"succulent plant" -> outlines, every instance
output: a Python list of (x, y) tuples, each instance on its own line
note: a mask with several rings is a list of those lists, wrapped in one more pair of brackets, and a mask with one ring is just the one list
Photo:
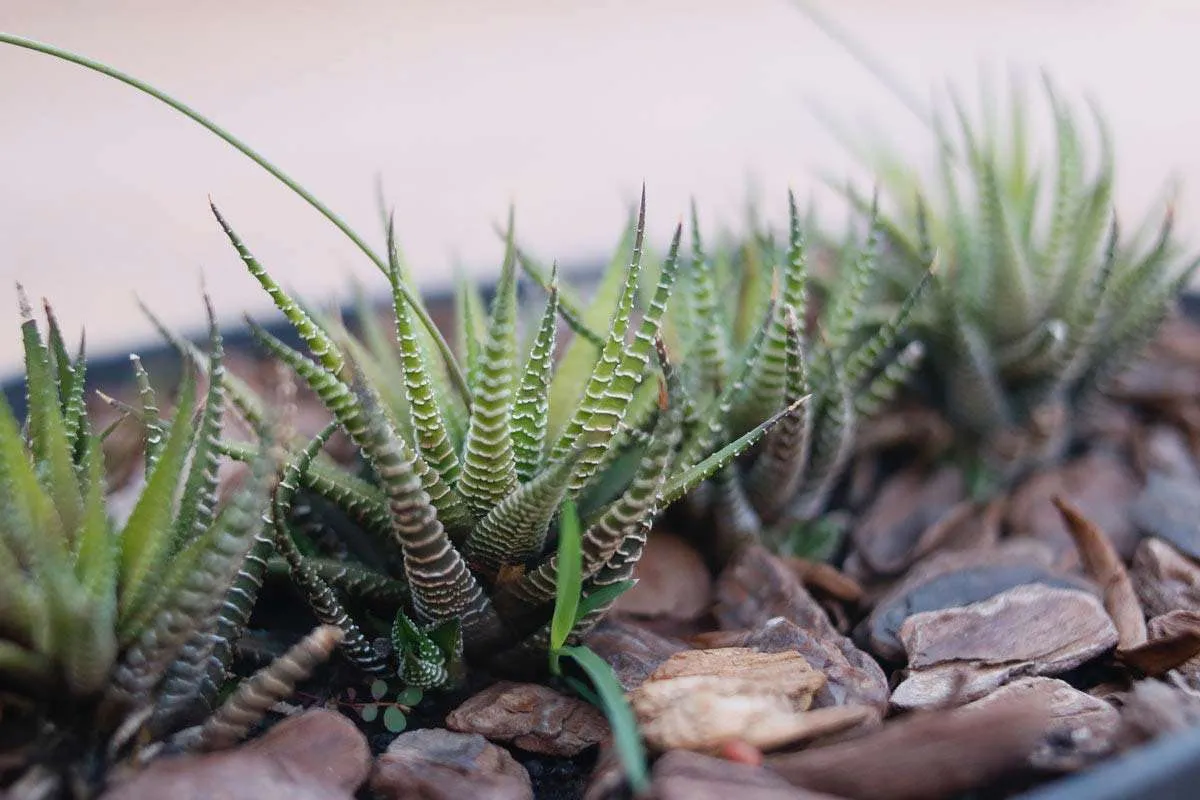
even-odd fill
[[(575, 639), (597, 621), (611, 602), (610, 587), (628, 580), (656, 513), (754, 442), (780, 415), (773, 416), (688, 464), (680, 464), (678, 449), (686, 406), (682, 384), (659, 335), (679, 265), (680, 228), (634, 325), (641, 276), (645, 206), (643, 197), (628, 262), (615, 262), (606, 284), (615, 288), (607, 330), (593, 340), (578, 338), (555, 372), (557, 320), (562, 311), (556, 277), (551, 279), (546, 304), (521, 357), (517, 339), (517, 260), (510, 221), (505, 258), (489, 314), (467, 293), (462, 293), (456, 335), (463, 364), (445, 362), (415, 321), (403, 286), (407, 277), (389, 230), (389, 271), (396, 328), (396, 351), (371, 349), (379, 330), (357, 341), (336, 323), (308, 312), (279, 288), (220, 214), (216, 217), (247, 267), (306, 342), (311, 358), (252, 325), (258, 340), (312, 388), (336, 422), (290, 457), (274, 499), (272, 517), (275, 542), (318, 619), (341, 629), (346, 657), (370, 672), (396, 670), (411, 685), (430, 689), (451, 680), (461, 658), (507, 671), (545, 667), (557, 578), (556, 517), (565, 500), (577, 503), (583, 517), (583, 603), (589, 608), (572, 633)], [(336, 509), (370, 539), (376, 555), (369, 564), (315, 559), (301, 528), (306, 515), (316, 515), (314, 499)], [(365, 479), (339, 468), (320, 453), (325, 437), (338, 427), (358, 446), (369, 473)], [(652, 399), (645, 428), (626, 425), (638, 397)], [(375, 631), (390, 625), (392, 647), (379, 648)], [(455, 371), (465, 376), (466, 394), (448, 376)], [(352, 613), (354, 605), (374, 608)]]
[(214, 709), (232, 648), (254, 600), (254, 552), (277, 466), (268, 435), (254, 455), (250, 479), (221, 510), (216, 507), (216, 447), (222, 408), (220, 339), (214, 325), (209, 384), (195, 425), (196, 381), (190, 373), (184, 378), (173, 419), (160, 419), (148, 386), (139, 415), (147, 427), (147, 480), (123, 524), (109, 518), (100, 443), (106, 434), (95, 432), (85, 411), (85, 363), (82, 344), (77, 358), (69, 357), (57, 322), (47, 306), (48, 340), (43, 340), (23, 294), (21, 304), (28, 402), (25, 434), (6, 402), (0, 400), (0, 682), (5, 698), (0, 730), (33, 743), (17, 796), (89, 795), (102, 785), (107, 769), (133, 745), (141, 759), (167, 743), (189, 748), (216, 748), (236, 742), (294, 682), (308, 674), (341, 637), (337, 629), (321, 628)]
[[(973, 120), (959, 94), (951, 93), (948, 106), (928, 116), (936, 148), (936, 169), (926, 178), (885, 146), (863, 147), (857, 152), (878, 175), (885, 195), (883, 270), (893, 291), (906, 292), (919, 277), (935, 251), (942, 268), (933, 280), (932, 297), (914, 320), (914, 330), (929, 346), (928, 368), (936, 383), (939, 403), (968, 447), (982, 452), (984, 464), (1000, 480), (1015, 478), (1032, 465), (1059, 457), (1070, 440), (1071, 412), (1143, 348), (1172, 307), (1175, 297), (1200, 262), (1175, 240), (1170, 202), (1159, 222), (1148, 216), (1127, 240), (1120, 236), (1113, 206), (1114, 166), (1109, 132), (1099, 112), (1093, 109), (1096, 143), (1089, 143), (1077, 114), (1046, 79), (1045, 93), (1054, 139), (1051, 157), (1038, 157), (1022, 83), (1014, 79), (1006, 108), (985, 90), (982, 122)], [(851, 187), (845, 191), (858, 210), (867, 211), (868, 202)]]
[[(928, 262), (898, 308), (881, 322), (866, 299), (877, 272), (877, 225), (871, 219), (867, 239), (843, 274), (834, 277), (819, 309), (811, 307), (805, 236), (795, 197), (789, 194), (789, 222), (786, 245), (780, 249), (769, 235), (758, 233), (722, 261), (707, 256), (693, 212), (691, 265), (672, 317), (682, 343), (685, 380), (696, 417), (683, 442), (681, 460), (688, 464), (760, 420), (793, 408), (751, 453), (725, 466), (710, 482), (687, 498), (691, 513), (712, 521), (716, 556), (720, 562), (749, 542), (761, 542), (786, 551), (812, 551), (814, 527), (851, 457), (859, 422), (881, 410), (922, 360), (923, 344), (899, 340), (928, 283)], [(735, 307), (721, 300), (736, 296)]]

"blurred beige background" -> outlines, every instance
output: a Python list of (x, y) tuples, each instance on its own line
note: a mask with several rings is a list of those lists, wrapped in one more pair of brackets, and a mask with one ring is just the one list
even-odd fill
[[(845, 172), (850, 162), (805, 104), (814, 99), (845, 118), (878, 123), (921, 151), (922, 131), (891, 95), (784, 0), (612, 0), (608, 2), (423, 0), (332, 3), (303, 0), (185, 3), (178, 0), (0, 0), (0, 29), (58, 44), (119, 66), (194, 105), (268, 155), (377, 243), (381, 240), (373, 184), (380, 174), (396, 209), (400, 239), (427, 286), (446, 285), (452, 263), (492, 276), (500, 254), (491, 226), (516, 202), (519, 236), (542, 255), (579, 265), (606, 253), (641, 182), (647, 181), (652, 232), (664, 239), (694, 192), (707, 222), (737, 225), (751, 192), (777, 217), (789, 184), (805, 195), (814, 191), (814, 167)], [(135, 292), (180, 327), (193, 330), (203, 315), (197, 292), (202, 274), (223, 318), (235, 320), (243, 308), (264, 317), (268, 304), (228, 247), (205, 207), (210, 194), (270, 270), (313, 301), (344, 297), (353, 276), (382, 289), (369, 263), (302, 202), (201, 128), (133, 90), (41, 55), (0, 46), (0, 344), (0, 379), (18, 366), (14, 280), (35, 296), (48, 295), (71, 330), (86, 325), (92, 353), (131, 347), (153, 335), (133, 304)], [(846, 0), (822, 5), (921, 95), (948, 77), (973, 85), (980, 62), (1048, 68), (1066, 90), (1093, 93), (1109, 115), (1118, 148), (1120, 207), (1134, 211), (1153, 198), (1172, 169), (1185, 179), (1181, 219), (1194, 224), (1200, 172), (1200, 105), (1193, 84), (1200, 67), (1200, 3), (1184, 0)]]

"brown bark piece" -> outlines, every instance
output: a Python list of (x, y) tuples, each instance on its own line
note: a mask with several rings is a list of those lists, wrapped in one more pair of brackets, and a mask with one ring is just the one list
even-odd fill
[(478, 693), (447, 715), (444, 725), (451, 730), (466, 733), (478, 733), (491, 741), (508, 743), (524, 751), (571, 758), (609, 736), (609, 725), (600, 710), (588, 703), (559, 693), (545, 686), (525, 683), (500, 682)]
[(1080, 691), (1061, 680), (1042, 677), (1031, 677), (1013, 681), (982, 698), (964, 706), (963, 710), (980, 710), (1032, 698), (1050, 713), (1051, 718), (1041, 740), (1031, 755), (1030, 764), (1041, 769), (1057, 771), (1072, 771), (1090, 765), (1111, 752), (1120, 722), (1120, 713), (1109, 703)]
[(663, 662), (675, 653), (688, 649), (683, 643), (667, 638), (633, 622), (610, 619), (601, 623), (586, 636), (584, 643), (610, 664), (623, 688), (628, 691), (637, 687)]
[(1071, 567), (1077, 563), (1077, 551), (1061, 517), (1050, 501), (1053, 496), (1061, 496), (1080, 508), (1087, 509), (1089, 518), (1108, 534), (1112, 543), (1123, 559), (1131, 558), (1140, 538), (1131, 520), (1131, 505), (1141, 489), (1140, 480), (1123, 458), (1097, 450), (1055, 469), (1040, 471), (1020, 485), (1012, 496), (1006, 516), (1006, 522), (1011, 535), (1032, 537), (1050, 545), (1056, 551), (1059, 567)]
[(1085, 592), (1026, 584), (972, 605), (917, 614), (908, 618), (901, 629), (901, 637), (909, 657), (909, 674), (892, 694), (891, 703), (900, 708), (932, 708), (954, 702), (963, 703), (980, 697), (1013, 678), (1028, 675), (1054, 675), (1071, 670), (1115, 646), (1118, 632), (1098, 600)]
[(760, 547), (750, 547), (724, 570), (717, 583), (717, 601), (714, 612), (723, 630), (747, 631), (733, 639), (739, 645), (766, 652), (797, 651), (815, 668), (826, 676), (827, 684), (816, 695), (814, 707), (849, 704), (873, 706), (882, 712), (887, 706), (887, 679), (878, 663), (835, 629), (825, 612), (805, 589), (793, 571), (779, 559)]
[(886, 481), (851, 534), (856, 550), (866, 566), (876, 575), (894, 575), (901, 572), (923, 555), (920, 545), (924, 535), (928, 530), (954, 513), (961, 513), (960, 501), (965, 493), (965, 481), (960, 471), (954, 468), (943, 468), (931, 475), (922, 467), (912, 467), (898, 473)]
[(480, 735), (453, 732), (442, 729), (423, 729), (400, 734), (377, 761), (370, 787), (377, 797), (387, 800), (408, 800), (415, 797), (424, 800), (458, 800), (477, 797), (492, 800), (532, 800), (533, 796), (529, 775), (507, 750), (490, 743)]
[(1038, 584), (1068, 588), (1089, 589), (1090, 585), (1086, 581), (1059, 573), (1052, 568), (1053, 552), (1045, 544), (1029, 539), (1008, 540), (993, 548), (936, 554), (914, 566), (903, 580), (878, 599), (870, 615), (855, 631), (855, 639), (866, 644), (880, 657), (895, 661), (904, 660), (904, 649), (899, 637), (899, 629), (907, 618), (916, 613), (966, 605), (983, 600), (1019, 585)]
[(842, 602), (856, 604), (862, 600), (864, 593), (862, 585), (856, 580), (829, 564), (796, 557), (784, 557), (785, 563), (791, 567), (806, 588), (820, 592)]
[(207, 800), (216, 796), (233, 800), (255, 800), (266, 797), (286, 797), (290, 800), (350, 800), (359, 786), (366, 780), (371, 768), (370, 752), (365, 738), (347, 717), (322, 709), (314, 709), (279, 723), (259, 739), (237, 748), (216, 753), (163, 758), (103, 794), (104, 800)]
[(1137, 550), (1132, 565), (1132, 580), (1141, 603), (1149, 617), (1159, 616), (1179, 609), (1200, 611), (1200, 564), (1185, 556), (1164, 540), (1151, 537), (1142, 541)]
[(664, 530), (656, 530), (649, 536), (645, 550), (635, 569), (634, 576), (638, 581), (635, 586), (620, 596), (613, 607), (615, 613), (638, 617), (665, 618), (688, 621), (693, 620), (705, 613), (712, 603), (713, 581), (709, 570), (699, 553), (681, 537)]
[(647, 744), (659, 750), (681, 749), (714, 751), (734, 739), (764, 751), (856, 726), (877, 715), (869, 708), (845, 706), (808, 712), (815, 692), (825, 683), (825, 678), (795, 652), (761, 653), (744, 647), (677, 653), (629, 696)]
[(931, 712), (913, 715), (887, 724), (874, 733), (837, 744), (768, 758), (767, 765), (797, 786), (854, 800), (938, 800), (955, 796), (978, 787), (991, 786), (1006, 774), (1022, 769), (1042, 737), (1051, 715), (1036, 698), (1024, 698), (984, 709)]
[(653, 771), (653, 796), (658, 800), (728, 800), (732, 795), (742, 800), (837, 800), (826, 795), (794, 787), (770, 770), (759, 767), (734, 763), (702, 754), (678, 750), (668, 753), (658, 760)]

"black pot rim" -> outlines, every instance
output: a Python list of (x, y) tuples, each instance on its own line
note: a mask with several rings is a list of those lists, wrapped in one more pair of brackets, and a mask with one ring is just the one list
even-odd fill
[(1016, 800), (1139, 800), (1152, 798), (1156, 800), (1191, 800), (1200, 794), (1200, 726), (1189, 730), (1165, 735), (1153, 742), (1114, 759), (1102, 763), (1084, 772), (1043, 786), (1019, 796)]

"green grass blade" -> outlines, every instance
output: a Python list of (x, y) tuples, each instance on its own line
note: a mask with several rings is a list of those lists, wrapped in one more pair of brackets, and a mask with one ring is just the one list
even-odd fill
[(574, 646), (562, 648), (562, 654), (574, 660), (588, 677), (613, 731), (614, 745), (631, 786), (636, 794), (648, 793), (650, 785), (645, 749), (637, 725), (636, 719), (612, 667), (593, 651), (585, 647)]
[(551, 624), (550, 648), (558, 651), (564, 646), (576, 620), (582, 588), (582, 542), (580, 521), (573, 502), (568, 500), (563, 503), (559, 527), (557, 588), (556, 599)]

